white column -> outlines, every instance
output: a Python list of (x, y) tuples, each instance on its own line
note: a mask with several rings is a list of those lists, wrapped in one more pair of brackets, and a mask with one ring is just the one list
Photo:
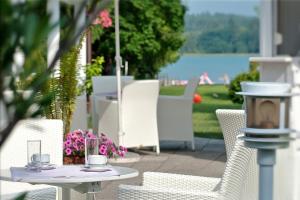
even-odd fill
[[(49, 66), (53, 60), (56, 52), (59, 50), (60, 30), (59, 26), (58, 25), (49, 33), (47, 43), (47, 65)], [(48, 0), (47, 3), (47, 11), (50, 15), (50, 24), (52, 25), (57, 24), (60, 18), (60, 5), (59, 0)], [(59, 63), (57, 63), (55, 69), (57, 69), (59, 65)]]
[(277, 30), (276, 22), (277, 20), (277, 0), (261, 0), (260, 9), (260, 52), (261, 56), (267, 57), (268, 56), (273, 56), (276, 54), (275, 43), (275, 34)]
[[(78, 65), (79, 71), (79, 85), (81, 85), (83, 84), (86, 77), (85, 67), (84, 67), (87, 63), (87, 50), (86, 39), (86, 35), (84, 35), (82, 42), (82, 46), (80, 50), (79, 57)], [(86, 20), (86, 10), (84, 9), (80, 16), (78, 21), (76, 23), (76, 28), (75, 33), (77, 33), (81, 27), (85, 24)], [(76, 3), (74, 5), (74, 11), (75, 9), (74, 15), (76, 16), (79, 11), (82, 1), (76, 1)], [(79, 42), (80, 38), (79, 37), (77, 42)]]

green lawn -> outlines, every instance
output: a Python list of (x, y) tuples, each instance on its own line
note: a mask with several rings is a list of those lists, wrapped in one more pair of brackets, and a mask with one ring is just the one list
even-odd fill
[[(202, 97), (202, 104), (194, 104), (193, 111), (193, 117), (194, 131), (196, 136), (210, 138), (222, 138), (222, 134), (218, 122), (215, 112), (215, 110), (220, 108), (231, 109), (240, 109), (242, 105), (238, 104), (233, 104), (228, 97), (227, 93), (228, 89), (222, 85), (207, 85), (203, 86), (198, 86), (197, 91)], [(184, 91), (184, 87), (180, 86), (172, 86), (170, 87), (162, 87), (160, 93), (160, 94), (165, 95), (182, 95)]]

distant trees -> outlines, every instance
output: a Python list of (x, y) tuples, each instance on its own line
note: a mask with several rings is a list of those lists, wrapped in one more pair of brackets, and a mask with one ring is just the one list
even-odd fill
[(186, 41), (182, 48), (181, 47), (181, 52), (186, 53), (258, 53), (259, 49), (259, 21), (257, 17), (240, 16), (236, 15), (228, 14), (216, 14), (205, 13), (199, 14), (186, 15), (185, 19), (185, 23)]
[[(122, 57), (129, 62), (129, 74), (133, 75), (137, 78), (153, 78), (159, 71), (159, 69), (169, 63), (175, 62), (179, 57), (179, 50), (184, 42), (184, 23), (185, 7), (182, 5), (180, 0), (159, 0), (155, 1), (135, 0), (128, 1), (120, 1), (120, 32), (121, 54)], [(109, 74), (113, 73), (115, 62), (114, 60), (115, 56), (115, 32), (113, 27), (99, 31), (97, 31), (97, 26), (92, 31), (94, 40), (93, 47), (94, 57), (100, 55), (104, 55), (105, 62), (104, 63), (103, 74)], [(111, 16), (114, 17), (113, 10), (111, 8)]]

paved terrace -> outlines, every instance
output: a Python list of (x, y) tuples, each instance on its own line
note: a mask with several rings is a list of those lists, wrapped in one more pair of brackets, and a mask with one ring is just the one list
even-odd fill
[[(186, 149), (183, 143), (167, 142), (161, 144), (161, 153), (158, 157), (155, 152), (152, 151), (140, 150), (136, 152), (140, 154), (141, 158), (139, 162), (123, 164), (119, 164), (117, 165), (131, 167), (139, 170), (140, 174), (137, 178), (127, 179), (120, 181), (102, 182), (102, 192), (96, 195), (97, 199), (106, 200), (115, 199), (118, 185), (121, 184), (127, 184), (140, 185), (142, 182), (142, 176), (143, 172), (148, 171), (164, 172), (173, 173), (193, 175), (215, 177), (221, 177), (223, 173), (225, 165), (226, 157), (224, 145), (224, 140), (197, 138), (195, 139), (196, 145), (196, 151), (193, 151)], [(79, 194), (74, 192), (72, 195), (72, 199), (81, 199)]]

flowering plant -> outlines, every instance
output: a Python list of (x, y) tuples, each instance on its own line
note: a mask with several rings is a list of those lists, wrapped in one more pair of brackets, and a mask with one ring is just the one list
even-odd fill
[(103, 28), (108, 28), (112, 26), (112, 19), (110, 17), (108, 10), (102, 10), (98, 15), (96, 19), (93, 22), (94, 25), (102, 25)]
[[(94, 134), (88, 131), (84, 131), (79, 129), (69, 133), (65, 136), (64, 147), (64, 155), (68, 157), (76, 156), (83, 157), (84, 157), (85, 153), (85, 138), (94, 139), (98, 138), (94, 135)], [(100, 135), (100, 139), (101, 143), (99, 145), (99, 154), (107, 156), (109, 158), (124, 157), (127, 151), (126, 147), (120, 146), (116, 146), (110, 138), (105, 135), (105, 134), (101, 133)]]

